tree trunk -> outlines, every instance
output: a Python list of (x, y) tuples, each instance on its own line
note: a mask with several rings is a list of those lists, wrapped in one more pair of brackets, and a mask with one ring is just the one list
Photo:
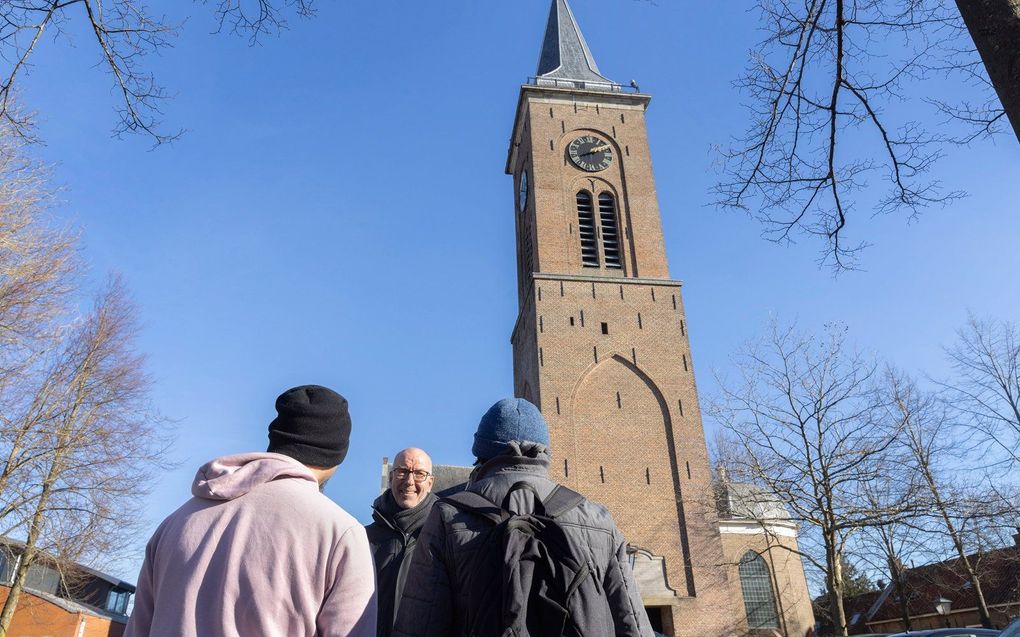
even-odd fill
[(957, 5), (979, 53), (993, 85), (1012, 125), (1014, 131), (1020, 141), (1020, 0), (957, 0)]
[(29, 525), (29, 532), (25, 542), (25, 546), (14, 575), (13, 582), (0, 612), (0, 637), (6, 637), (20, 598), (29, 569), (32, 565), (37, 554), (36, 544), (39, 538), (44, 520), (44, 515), (52, 480), (52, 468), (48, 483), (44, 485)]
[(829, 593), (829, 602), (835, 636), (847, 637), (848, 632), (843, 599), (843, 589), (842, 556), (835, 551), (827, 550), (827, 561), (828, 565), (827, 582)]
[[(73, 427), (81, 406), (86, 376), (82, 376), (78, 381), (72, 405), (57, 434), (52, 458), (41, 488), (29, 526), (29, 532), (25, 542), (23, 557), (18, 566), (13, 583), (0, 613), (0, 637), (8, 637), (8, 632), (19, 601), (28, 570), (38, 553), (36, 546), (43, 527), (46, 522), (46, 512), (53, 489), (61, 473), (65, 459), (70, 450), (70, 441), (73, 431)], [(87, 369), (93, 360), (90, 354), (82, 368)]]
[(960, 533), (956, 528), (951, 516), (942, 497), (930, 467), (926, 460), (919, 458), (922, 471), (933, 497), (934, 503), (945, 525), (952, 542), (972, 584), (977, 598), (979, 615), (983, 627), (991, 629), (993, 625), (979, 578), (966, 553), (966, 548)]
[(904, 624), (904, 630), (908, 631), (912, 630), (911, 619), (909, 612), (909, 607), (903, 579), (903, 568), (896, 558), (889, 558), (890, 573), (895, 592), (898, 598), (901, 614)]
[(0, 613), (0, 637), (7, 637), (9, 627), (16, 609), (27, 578), (28, 571), (34, 561), (35, 551), (26, 548), (25, 552), (21, 555), (12, 584), (8, 592), (7, 598)]
[[(979, 614), (981, 618), (982, 626), (990, 629), (994, 628), (983, 592), (980, 580), (969, 559), (966, 554), (966, 550), (959, 538), (957, 533), (953, 532), (953, 541), (962, 562), (974, 589), (978, 602), (978, 606)], [(950, 522), (951, 532), (953, 528)]]

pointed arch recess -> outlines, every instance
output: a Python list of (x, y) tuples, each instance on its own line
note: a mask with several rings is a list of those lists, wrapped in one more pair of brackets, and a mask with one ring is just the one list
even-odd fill
[(579, 377), (571, 391), (571, 414), (579, 413), (577, 406), (578, 397), (585, 382), (596, 370), (611, 364), (620, 364), (633, 373), (651, 392), (659, 406), (664, 426), (669, 459), (670, 472), (675, 495), (676, 513), (680, 529), (681, 549), (688, 596), (695, 597), (696, 591), (686, 517), (683, 501), (679, 466), (670, 410), (663, 394), (652, 378), (637, 365), (627, 358), (614, 351), (609, 353), (597, 363), (591, 363)]

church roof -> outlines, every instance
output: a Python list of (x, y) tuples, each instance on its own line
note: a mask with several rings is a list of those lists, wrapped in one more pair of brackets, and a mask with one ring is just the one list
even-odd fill
[(445, 465), (434, 465), (435, 481), (433, 487), (433, 491), (440, 494), (445, 493), (451, 493), (462, 490), (466, 484), (473, 469), (471, 466)]
[[(963, 562), (960, 558), (955, 557), (941, 562), (908, 569), (903, 574), (902, 587), (905, 593), (909, 613), (914, 617), (933, 613), (935, 599), (942, 597), (950, 598), (953, 611), (978, 607), (978, 598)], [(990, 607), (1017, 603), (1020, 599), (1020, 534), (1017, 535), (1014, 546), (977, 552), (968, 555), (968, 561), (978, 576), (986, 603)], [(870, 613), (869, 621), (894, 621), (902, 614), (901, 604), (894, 589), (884, 603)], [(895, 589), (891, 582), (887, 587)]]
[(782, 502), (778, 497), (764, 489), (753, 484), (739, 483), (723, 480), (716, 483), (717, 509), (721, 519), (743, 519), (760, 521), (771, 520), (789, 520), (790, 516)]
[[(904, 569), (899, 591), (892, 581), (881, 589), (846, 598), (844, 604), (852, 633), (856, 630), (861, 633), (885, 624), (888, 631), (888, 622), (898, 621), (904, 611), (900, 597), (900, 589), (906, 599), (906, 611), (913, 617), (931, 616), (934, 612), (935, 601), (943, 596), (951, 600), (953, 613), (978, 607), (977, 596), (962, 560), (956, 557), (937, 563)], [(978, 576), (986, 602), (989, 607), (1015, 605), (1020, 599), (1020, 532), (1014, 538), (1014, 546), (982, 551), (968, 555), (968, 561)], [(816, 598), (814, 603), (818, 617), (827, 615), (824, 598)]]
[(549, 19), (536, 75), (538, 84), (575, 84), (580, 83), (582, 88), (601, 88), (605, 90), (618, 89), (619, 85), (601, 74), (567, 1), (568, 0), (552, 0)]

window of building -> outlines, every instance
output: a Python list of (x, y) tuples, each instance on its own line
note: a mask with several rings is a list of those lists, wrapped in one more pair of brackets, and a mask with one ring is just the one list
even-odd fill
[(528, 173), (525, 169), (521, 174), (520, 180), (518, 206), (519, 212), (523, 212), (526, 208), (529, 191)]
[(779, 627), (774, 594), (769, 569), (763, 557), (754, 551), (748, 551), (740, 560), (738, 568), (748, 622), (749, 629), (770, 629)]
[(576, 196), (578, 215), (578, 225), (581, 247), (582, 266), (599, 268), (600, 264), (592, 195), (588, 192), (581, 190)]
[(25, 582), (25, 588), (41, 592), (52, 594), (57, 594), (61, 580), (59, 572), (51, 567), (38, 564), (35, 564), (29, 567)]
[(535, 269), (532, 231), (530, 215), (522, 215), (518, 217), (518, 231), (520, 247), (518, 254), (521, 281), (527, 281), (530, 275)]
[(11, 585), (18, 563), (18, 557), (11, 552), (5, 547), (0, 548), (0, 583)]
[(106, 605), (106, 610), (123, 615), (127, 614), (127, 608), (131, 593), (126, 591), (115, 589), (111, 589), (108, 595)]
[(603, 192), (597, 195), (597, 217), (596, 213), (596, 201), (591, 192), (583, 190), (576, 194), (582, 262), (583, 267), (599, 268), (622, 269), (622, 252), (619, 229), (618, 212), (614, 195), (608, 192)]
[(603, 254), (606, 267), (618, 269), (622, 267), (621, 262), (617, 214), (615, 199), (611, 193), (603, 192), (598, 196), (599, 208), (599, 213), (602, 235)]

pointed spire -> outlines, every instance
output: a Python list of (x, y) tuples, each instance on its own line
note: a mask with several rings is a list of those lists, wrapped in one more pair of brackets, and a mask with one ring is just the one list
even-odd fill
[(570, 8), (567, 0), (552, 0), (550, 13), (537, 73), (537, 83), (558, 84), (557, 79), (568, 83), (579, 82), (595, 84), (591, 88), (609, 89), (618, 85), (601, 74)]

